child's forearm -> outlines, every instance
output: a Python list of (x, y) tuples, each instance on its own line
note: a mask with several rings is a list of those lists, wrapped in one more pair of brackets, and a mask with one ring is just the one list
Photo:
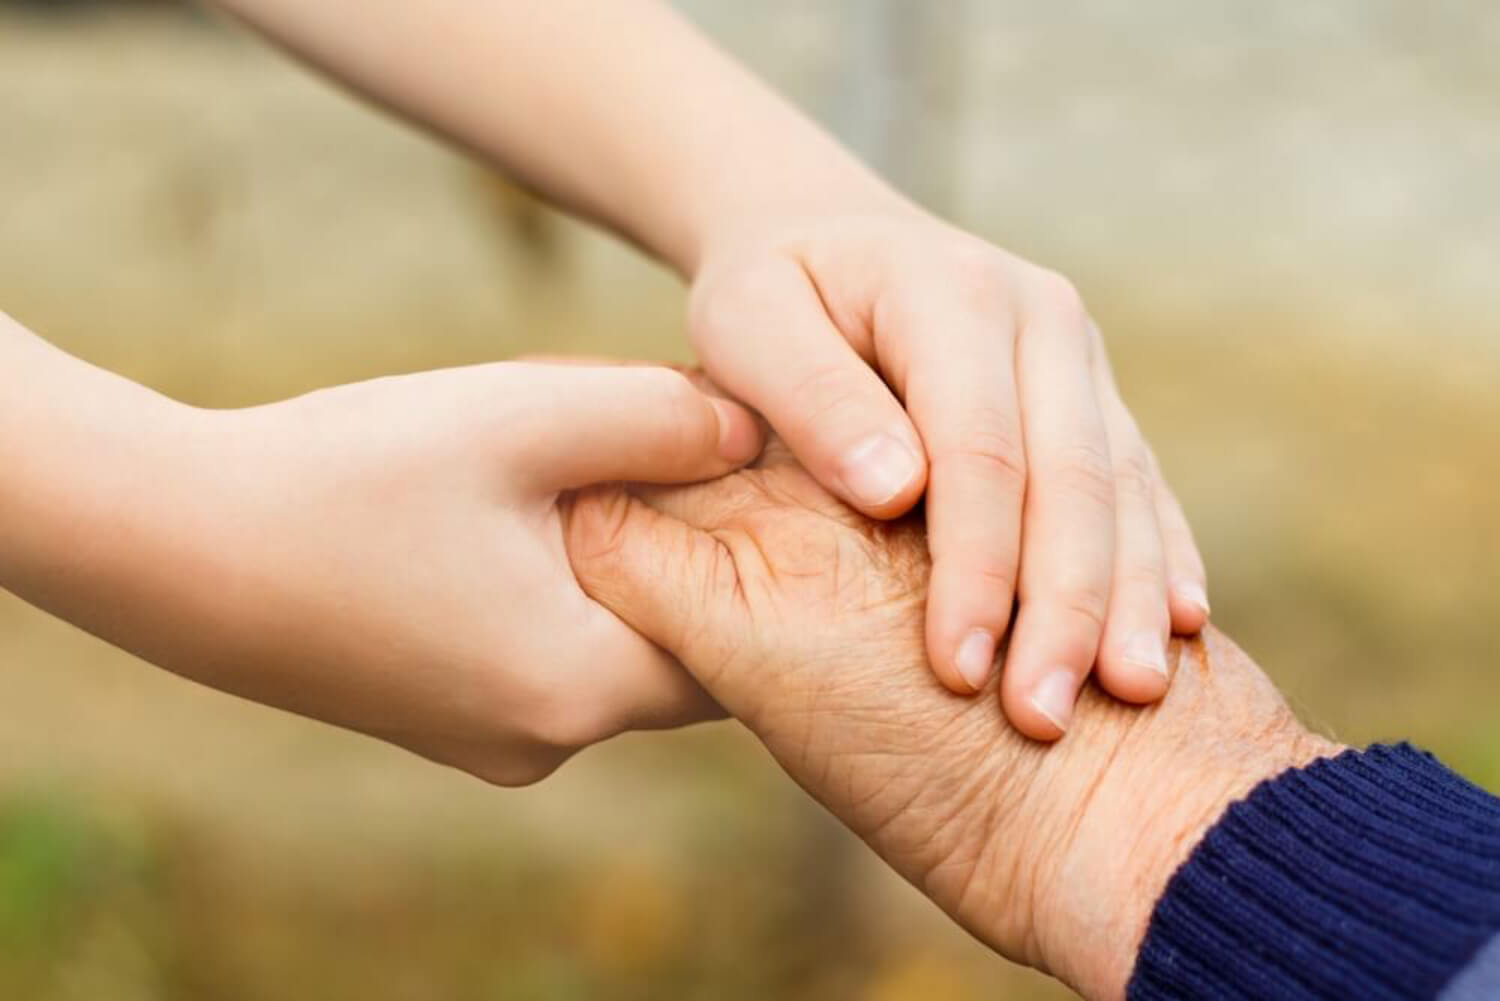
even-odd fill
[(116, 492), (110, 489), (79, 491), (74, 487), (87, 480), (99, 481), (116, 473), (119, 463), (115, 461), (122, 435), (120, 397), (136, 389), (145, 398), (151, 394), (68, 356), (28, 332), (14, 321), (0, 313), (0, 374), (4, 389), (0, 394), (0, 541), (0, 584), (9, 584), (10, 571), (48, 548), (81, 492), (107, 497)]
[(0, 555), (0, 586), (89, 629), (108, 629), (112, 606), (122, 605), (122, 596), (142, 590), (142, 580), (164, 570), (157, 556), (143, 556), (149, 542), (141, 519), (153, 510), (164, 521), (171, 520), (172, 475), (165, 452), (186, 428), (189, 409), (124, 379), (88, 365), (57, 350), (0, 313)]
[(658, 0), (422, 0), (217, 0), (220, 6), (361, 92), (506, 167), (549, 198), (625, 234), (687, 275), (694, 271), (704, 244), (740, 228), (815, 205), (885, 203), (895, 196), (821, 129), (724, 55)]

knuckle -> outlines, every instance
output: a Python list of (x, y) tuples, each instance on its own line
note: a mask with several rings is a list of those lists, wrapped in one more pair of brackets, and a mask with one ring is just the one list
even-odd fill
[(827, 424), (836, 428), (860, 421), (867, 411), (867, 393), (847, 367), (817, 366), (793, 381), (790, 399), (801, 402), (803, 427), (808, 430)]
[(1003, 305), (1008, 298), (1011, 284), (1011, 265), (1006, 256), (994, 248), (978, 243), (970, 244), (966, 243), (950, 253), (945, 263), (948, 284), (961, 301), (973, 307), (985, 308)]
[(1127, 496), (1145, 503), (1151, 500), (1155, 493), (1155, 475), (1147, 455), (1143, 449), (1134, 448), (1117, 460), (1114, 472), (1116, 493), (1121, 497)]
[(1165, 568), (1160, 560), (1151, 559), (1132, 562), (1120, 568), (1116, 573), (1114, 590), (1118, 594), (1127, 594), (1138, 600), (1158, 602), (1164, 607), (1167, 600), (1167, 590), (1165, 582)]
[(708, 420), (708, 409), (702, 395), (682, 373), (666, 368), (642, 369), (649, 383), (656, 413), (654, 421), (661, 448), (670, 450), (670, 454), (698, 454), (716, 443), (716, 423)]
[(1047, 479), (1050, 484), (1067, 493), (1081, 497), (1106, 507), (1113, 508), (1116, 499), (1115, 484), (1108, 455), (1100, 446), (1080, 443), (1068, 447), (1055, 457)]
[(645, 367), (637, 370), (641, 379), (650, 387), (649, 391), (658, 398), (659, 405), (672, 409), (685, 411), (696, 408), (699, 402), (699, 392), (685, 375), (678, 371), (665, 367)]
[(1058, 588), (1051, 598), (1065, 613), (1081, 621), (1095, 634), (1102, 633), (1109, 594), (1108, 584), (1089, 580), (1069, 582)]
[(1024, 485), (1027, 473), (1027, 464), (1021, 436), (1014, 420), (997, 409), (986, 409), (977, 414), (937, 449), (934, 458), (934, 467), (956, 466), (962, 469), (974, 469), (988, 479), (1001, 481), (1009, 489), (1019, 491)]
[(998, 607), (1004, 605), (1008, 615), (1008, 606), (1016, 591), (1018, 564), (1013, 552), (995, 552), (971, 551), (960, 561), (956, 561), (951, 574), (956, 580), (957, 587), (963, 592), (977, 592), (994, 599), (993, 603)]
[(1060, 273), (1047, 269), (1038, 269), (1030, 278), (1030, 298), (1037, 307), (1061, 316), (1081, 328), (1087, 325), (1087, 311), (1081, 293), (1070, 279)]
[(787, 263), (777, 258), (763, 258), (737, 264), (731, 268), (717, 272), (712, 278), (696, 286), (690, 298), (688, 314), (690, 329), (695, 342), (712, 342), (724, 337), (731, 337), (744, 328), (747, 317), (764, 311), (767, 302), (774, 302), (785, 281)]

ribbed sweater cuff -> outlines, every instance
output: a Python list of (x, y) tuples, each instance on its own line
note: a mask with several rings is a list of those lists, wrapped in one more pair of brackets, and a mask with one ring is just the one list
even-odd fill
[(1131, 1001), (1163, 999), (1432, 999), (1500, 927), (1500, 801), (1446, 769), (1431, 755), (1403, 744), (1347, 752), (1268, 779), (1230, 807), (1173, 877), (1155, 908), (1127, 993)]

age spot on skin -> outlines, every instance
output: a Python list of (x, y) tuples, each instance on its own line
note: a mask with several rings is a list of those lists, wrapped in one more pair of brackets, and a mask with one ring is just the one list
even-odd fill
[(1191, 661), (1199, 677), (1206, 679), (1212, 670), (1209, 653), (1204, 637), (1200, 635), (1172, 640), (1169, 659), (1173, 664), (1172, 676), (1174, 680), (1186, 661)]

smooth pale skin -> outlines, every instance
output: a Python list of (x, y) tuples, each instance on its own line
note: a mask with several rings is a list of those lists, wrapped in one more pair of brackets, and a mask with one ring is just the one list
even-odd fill
[(378, 737), (501, 784), (535, 782), (579, 749), (625, 729), (675, 726), (723, 714), (672, 659), (582, 594), (566, 559), (557, 502), (559, 491), (607, 479), (675, 481), (717, 476), (754, 456), (761, 446), (761, 429), (743, 406), (706, 396), (677, 372), (661, 368), (497, 364), (376, 380), (248, 410), (206, 411), (181, 405), (63, 354), (0, 316), (0, 587), (161, 666), (208, 685)]
[(900, 195), (656, 0), (220, 0), (218, 5), (362, 93), (500, 165), (561, 206), (618, 231), (691, 282), (690, 336), (703, 364), (721, 386), (765, 415), (819, 482), (867, 515), (894, 518), (927, 495), (932, 572), (925, 636), (930, 663), (943, 683), (959, 694), (983, 688), (1008, 630), (1002, 702), (1013, 723), (1032, 737), (1052, 740), (1067, 727), (1077, 690), (1097, 661), (1100, 684), (1121, 699), (1150, 702), (1166, 691), (1165, 644), (1172, 630), (1191, 635), (1208, 619), (1203, 566), (1182, 513), (1114, 385), (1100, 338), (1077, 291), (1066, 279), (954, 228)]
[(869, 521), (834, 498), (777, 443), (753, 467), (709, 484), (680, 488), (597, 487), (578, 494), (565, 516), (569, 556), (587, 593), (677, 656), (718, 702), (752, 730), (789, 774), (962, 926), (1007, 957), (1053, 974), (1089, 999), (1120, 999), (1153, 906), (1170, 875), (1226, 806), (1261, 780), (1341, 749), (1305, 730), (1258, 667), (1217, 630), (1171, 644), (1173, 684), (1158, 705), (1134, 709), (1085, 688), (1074, 728), (1055, 746), (1031, 741), (1007, 724), (993, 697), (962, 698), (936, 685), (924, 670), (923, 610), (930, 560), (922, 526), (914, 519), (885, 524)]

